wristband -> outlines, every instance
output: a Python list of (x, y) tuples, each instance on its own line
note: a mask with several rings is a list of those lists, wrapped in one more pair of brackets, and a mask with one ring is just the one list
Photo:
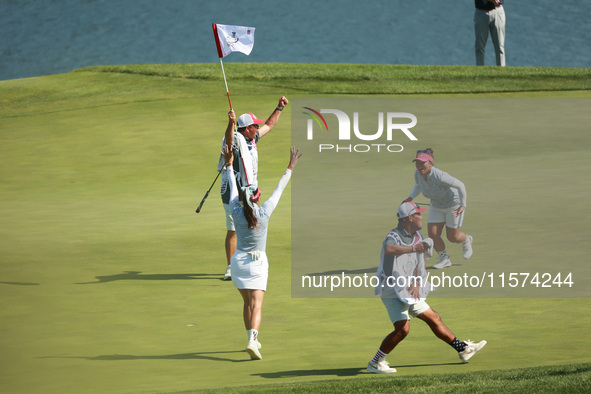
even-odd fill
[(275, 108), (280, 111), (284, 111), (282, 110), (286, 107), (282, 107), (278, 106)]

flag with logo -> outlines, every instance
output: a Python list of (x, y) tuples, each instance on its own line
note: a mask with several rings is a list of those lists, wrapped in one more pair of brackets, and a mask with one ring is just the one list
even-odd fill
[(241, 52), (247, 55), (251, 54), (254, 44), (254, 36), (255, 28), (253, 27), (213, 24), (214, 35), (216, 42), (219, 57), (222, 58), (233, 52)]

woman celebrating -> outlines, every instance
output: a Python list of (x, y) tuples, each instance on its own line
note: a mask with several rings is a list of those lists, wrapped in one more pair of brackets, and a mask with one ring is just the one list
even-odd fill
[(269, 266), (266, 254), (266, 246), (268, 223), (271, 215), (278, 203), (282, 193), (290, 179), (292, 171), (301, 155), (298, 149), (292, 146), (290, 152), (290, 161), (286, 171), (268, 200), (259, 207), (261, 190), (254, 186), (248, 186), (240, 189), (240, 198), (243, 204), (239, 204), (239, 197), (233, 167), (233, 153), (226, 147), (221, 151), (225, 160), (230, 189), (230, 202), (231, 212), (235, 225), (237, 237), (237, 249), (231, 259), (231, 274), (232, 282), (242, 295), (244, 303), (243, 310), (244, 323), (249, 339), (246, 349), (252, 360), (259, 360), (263, 358), (260, 352), (261, 345), (258, 339), (258, 333), (261, 321), (263, 299), (267, 287), (268, 271)]
[(443, 228), (445, 225), (447, 238), (450, 242), (462, 244), (464, 259), (471, 258), (473, 237), (464, 233), (461, 229), (466, 203), (466, 190), (464, 184), (457, 179), (433, 166), (434, 157), (432, 148), (427, 149), (418, 151), (415, 159), (416, 171), (414, 175), (415, 184), (410, 196), (402, 202), (410, 202), (421, 193), (430, 200), (430, 205), (428, 217), (428, 236), (434, 240), (434, 247), (439, 256), (439, 261), (432, 267), (441, 269), (452, 265), (450, 258), (446, 251), (442, 235)]

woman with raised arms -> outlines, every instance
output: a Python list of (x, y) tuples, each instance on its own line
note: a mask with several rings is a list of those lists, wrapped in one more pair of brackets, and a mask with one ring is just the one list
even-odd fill
[(244, 301), (243, 312), (244, 324), (249, 337), (246, 349), (252, 360), (259, 360), (263, 358), (260, 352), (261, 345), (258, 339), (258, 335), (261, 322), (263, 301), (267, 285), (269, 264), (267, 259), (266, 250), (267, 232), (270, 217), (278, 203), (282, 193), (289, 181), (293, 170), (301, 156), (299, 150), (292, 146), (290, 150), (290, 159), (288, 167), (268, 200), (259, 206), (261, 190), (254, 186), (247, 186), (238, 191), (233, 166), (233, 153), (225, 146), (222, 152), (226, 165), (225, 170), (228, 176), (230, 187), (230, 204), (231, 212), (235, 225), (237, 237), (237, 249), (231, 259), (231, 274), (232, 282), (239, 291)]

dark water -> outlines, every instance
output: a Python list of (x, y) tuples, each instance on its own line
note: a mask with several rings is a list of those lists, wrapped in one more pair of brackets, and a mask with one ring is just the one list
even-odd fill
[[(85, 66), (109, 64), (218, 62), (210, 23), (251, 26), (256, 28), (254, 49), (250, 56), (237, 53), (225, 57), (224, 62), (288, 62), (474, 65), (473, 36), (473, 1), (443, 0), (295, 1), (259, 0), (247, 2), (216, 0), (0, 0), (0, 80), (61, 73)], [(591, 1), (506, 0), (507, 28), (506, 50), (508, 66), (591, 67), (591, 30), (588, 26), (591, 15)], [(486, 64), (494, 64), (494, 54), (490, 41), (487, 47)]]

